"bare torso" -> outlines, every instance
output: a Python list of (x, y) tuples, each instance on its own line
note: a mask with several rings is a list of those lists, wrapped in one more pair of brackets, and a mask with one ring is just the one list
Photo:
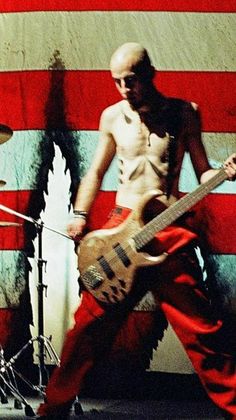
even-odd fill
[[(184, 101), (173, 101), (164, 100), (162, 108), (157, 106), (147, 109), (142, 109), (137, 112), (132, 109), (127, 100), (123, 100), (105, 109), (101, 116), (99, 129), (100, 137), (96, 151), (90, 167), (86, 175), (81, 181), (74, 208), (89, 212), (97, 193), (100, 189), (103, 178), (114, 156), (118, 156), (119, 176), (119, 182), (116, 197), (116, 204), (123, 207), (135, 209), (145, 193), (151, 190), (157, 190), (162, 195), (161, 199), (167, 205), (171, 204), (179, 198), (178, 183), (185, 150), (189, 151), (196, 174), (200, 181), (201, 174), (209, 170), (209, 163), (201, 139), (200, 123), (198, 114), (194, 106)], [(169, 111), (163, 114), (163, 109)]]
[[(170, 141), (172, 141), (170, 134), (166, 132), (160, 137), (155, 130), (151, 131), (140, 118), (139, 114), (131, 109), (127, 101), (122, 101), (110, 107), (110, 111), (113, 115), (111, 126), (111, 133), (115, 141), (119, 168), (119, 183), (116, 201), (117, 205), (130, 208), (134, 208), (144, 193), (150, 190), (160, 190), (163, 194), (162, 200), (166, 201), (167, 179), (169, 165), (169, 159), (168, 154)], [(178, 192), (176, 186), (171, 193), (171, 202), (178, 197)], [(175, 172), (175, 186), (178, 184), (180, 165)], [(183, 158), (183, 151), (179, 151)]]

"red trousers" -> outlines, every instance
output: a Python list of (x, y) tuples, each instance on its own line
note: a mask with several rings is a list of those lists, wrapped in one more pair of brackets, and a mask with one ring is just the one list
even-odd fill
[[(190, 232), (180, 227), (173, 227), (168, 229), (158, 237), (158, 244), (162, 243), (171, 254), (163, 264), (150, 269), (144, 268), (142, 280), (145, 276), (145, 287), (141, 287), (137, 294), (140, 298), (145, 292), (146, 283), (151, 287), (162, 313), (170, 323), (181, 342), (210, 398), (222, 409), (236, 417), (236, 358), (234, 353), (236, 346), (236, 337), (229, 334), (228, 328), (215, 312), (206, 295), (202, 279), (201, 271), (192, 246), (186, 244), (195, 236)], [(46, 390), (46, 402), (40, 406), (38, 411), (40, 415), (52, 414), (67, 406), (81, 392), (87, 373), (100, 361), (118, 353), (121, 346), (125, 347), (126, 353), (139, 356), (143, 340), (151, 334), (158, 317), (155, 312), (138, 312), (132, 311), (138, 298), (131, 295), (124, 304), (107, 307), (97, 301), (87, 292), (83, 292), (81, 303), (75, 315), (75, 325), (67, 334), (62, 351), (61, 366), (55, 369), (51, 377)], [(128, 214), (128, 209), (124, 209), (118, 213), (114, 213), (105, 228), (112, 227), (119, 224)], [(177, 240), (173, 246), (173, 235)]]

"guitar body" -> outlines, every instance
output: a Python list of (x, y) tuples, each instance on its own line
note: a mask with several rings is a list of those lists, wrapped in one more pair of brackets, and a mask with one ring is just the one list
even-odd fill
[(131, 237), (141, 230), (144, 225), (143, 218), (144, 209), (147, 203), (153, 198), (160, 194), (156, 191), (151, 191), (144, 196), (135, 210), (131, 212), (127, 219), (117, 227), (110, 229), (103, 229), (94, 231), (86, 235), (80, 243), (78, 259), (78, 267), (80, 274), (80, 279), (87, 289), (100, 301), (108, 303), (115, 303), (123, 300), (131, 290), (134, 284), (136, 271), (139, 267), (158, 264), (164, 261), (168, 254), (162, 254), (159, 256), (152, 256), (145, 252), (137, 252), (135, 242)]

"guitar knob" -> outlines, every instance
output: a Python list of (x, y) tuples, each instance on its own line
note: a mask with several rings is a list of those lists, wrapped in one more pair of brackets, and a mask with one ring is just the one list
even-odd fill
[(116, 286), (110, 286), (112, 291), (117, 295), (118, 294), (118, 290)]
[(104, 297), (105, 297), (108, 302), (111, 300), (109, 300), (109, 296), (108, 292), (104, 291), (102, 293)]
[(118, 279), (119, 282), (122, 287), (125, 288), (126, 286), (126, 284), (124, 280), (122, 279)]

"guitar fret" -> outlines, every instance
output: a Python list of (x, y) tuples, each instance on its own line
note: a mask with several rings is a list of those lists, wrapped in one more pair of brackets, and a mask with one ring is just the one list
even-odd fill
[(181, 216), (189, 209), (199, 201), (213, 189), (222, 182), (227, 179), (227, 175), (223, 167), (217, 174), (205, 183), (200, 185), (197, 189), (181, 198), (163, 212), (157, 216), (143, 227), (133, 238), (137, 250), (139, 250), (152, 240), (157, 232), (159, 232)]

